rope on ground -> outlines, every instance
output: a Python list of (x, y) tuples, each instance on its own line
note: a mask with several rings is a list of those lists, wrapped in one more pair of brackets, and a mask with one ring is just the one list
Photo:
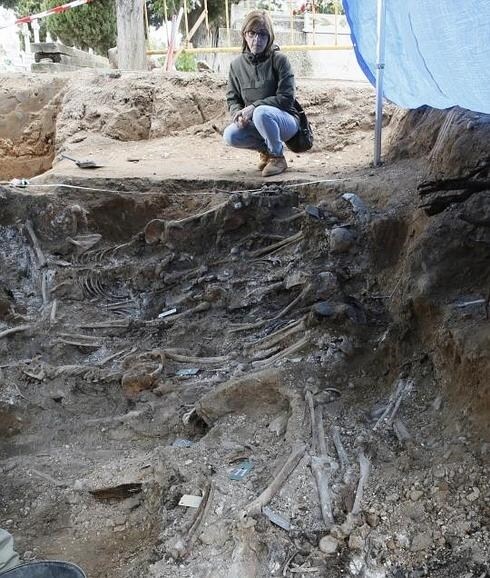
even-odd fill
[[(8, 186), (12, 188), (25, 188), (30, 187), (43, 188), (62, 187), (71, 189), (118, 194), (157, 194), (162, 191), (125, 191), (83, 186), (79, 185), (74, 185), (59, 183), (40, 184), (32, 183), (23, 183), (20, 185), (15, 185), (8, 181), (0, 181), (0, 185), (4, 186)], [(230, 191), (219, 189), (214, 192), (170, 192), (171, 195), (193, 196), (202, 195), (215, 195), (218, 193), (231, 194), (254, 193), (259, 193), (263, 190), (263, 186), (261, 188)], [(281, 185), (284, 188), (292, 188), (326, 183), (343, 182), (349, 180), (347, 177), (342, 179), (325, 179), (313, 181), (306, 181), (298, 183), (293, 183)]]

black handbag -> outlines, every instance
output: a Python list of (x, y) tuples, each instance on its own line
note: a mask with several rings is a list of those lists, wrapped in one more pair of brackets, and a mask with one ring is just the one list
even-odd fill
[(304, 110), (297, 100), (294, 101), (294, 106), (299, 119), (300, 126), (297, 132), (292, 138), (285, 142), (286, 145), (292, 152), (299, 153), (305, 152), (311, 149), (313, 145), (313, 132)]

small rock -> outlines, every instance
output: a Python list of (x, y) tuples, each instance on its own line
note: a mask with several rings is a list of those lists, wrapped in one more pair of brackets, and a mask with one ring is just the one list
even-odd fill
[(373, 512), (368, 512), (366, 516), (366, 520), (367, 524), (373, 528), (377, 527), (379, 524), (379, 516), (377, 513)]
[(67, 503), (73, 505), (78, 503), (80, 499), (79, 495), (75, 492), (68, 492), (65, 499)]
[(346, 538), (346, 534), (345, 534), (340, 526), (336, 525), (335, 525), (330, 528), (330, 535), (340, 541), (344, 540)]
[(412, 520), (419, 522), (423, 519), (425, 515), (425, 511), (423, 502), (416, 502), (418, 503), (407, 502), (404, 504), (403, 511), (406, 516)]
[(399, 501), (400, 497), (398, 494), (394, 493), (386, 496), (386, 498), (385, 498), (387, 502), (394, 503)]
[(433, 543), (432, 537), (430, 533), (426, 532), (427, 533), (421, 533), (414, 536), (412, 540), (411, 548), (410, 548), (412, 552), (417, 552), (430, 549)]
[(351, 534), (348, 541), (349, 549), (354, 550), (363, 550), (364, 546), (364, 541), (360, 536), (355, 534)]
[(451, 529), (453, 534), (460, 536), (462, 536), (468, 534), (471, 530), (471, 523), (472, 522), (463, 520), (461, 521), (457, 521), (453, 524)]
[(123, 524), (125, 525), (115, 526), (114, 525), (113, 532), (117, 533), (122, 532), (126, 530), (126, 524)]
[(85, 486), (84, 482), (81, 480), (77, 479), (74, 483), (73, 488), (75, 489), (73, 490), (79, 491), (83, 490)]
[(388, 539), (386, 542), (386, 546), (390, 551), (394, 551), (398, 548), (397, 547), (395, 543), (392, 539)]
[(438, 395), (434, 400), (432, 403), (432, 406), (435, 411), (439, 411), (441, 409), (442, 403), (442, 396)]
[(338, 289), (338, 283), (337, 276), (333, 273), (329, 271), (319, 273), (318, 278), (318, 286), (317, 290), (316, 295), (319, 299), (325, 300), (331, 297)]
[(335, 253), (343, 253), (349, 251), (353, 245), (355, 241), (355, 237), (353, 233), (348, 229), (344, 227), (334, 227), (330, 232), (329, 236), (330, 244), (330, 250)]
[(439, 464), (433, 467), (433, 473), (434, 477), (440, 479), (440, 478), (444, 478), (446, 472), (444, 466), (440, 464)]
[(350, 339), (344, 336), (341, 336), (338, 341), (337, 344), (338, 349), (348, 357), (352, 356), (354, 352), (354, 347)]
[(400, 547), (404, 548), (408, 548), (410, 544), (409, 540), (407, 535), (401, 532), (400, 532), (395, 535), (396, 544), (397, 543)]
[(325, 215), (321, 208), (318, 207), (314, 205), (307, 205), (306, 204), (305, 209), (306, 214), (313, 218), (318, 220), (322, 220), (325, 219)]
[(336, 553), (340, 546), (339, 540), (330, 535), (328, 535), (323, 537), (320, 541), (319, 546), (320, 550), (327, 555), (332, 555)]
[(474, 487), (472, 492), (467, 495), (466, 498), (469, 502), (475, 502), (480, 496), (480, 492), (478, 488), (476, 487)]
[(344, 522), (341, 526), (341, 529), (345, 536), (349, 536), (353, 531), (356, 527), (358, 522), (356, 518), (353, 515), (349, 514)]
[(334, 307), (327, 302), (323, 301), (314, 304), (312, 309), (315, 314), (320, 317), (325, 317), (329, 318), (335, 315), (335, 311)]
[(272, 420), (268, 427), (269, 430), (274, 433), (279, 437), (283, 436), (287, 428), (289, 417), (287, 413), (283, 413), (278, 416)]
[(410, 492), (410, 499), (413, 501), (417, 501), (423, 496), (423, 492), (419, 490), (412, 490), (414, 491)]
[(199, 538), (202, 543), (209, 545), (220, 546), (224, 545), (231, 536), (227, 526), (227, 522), (221, 521), (204, 528)]

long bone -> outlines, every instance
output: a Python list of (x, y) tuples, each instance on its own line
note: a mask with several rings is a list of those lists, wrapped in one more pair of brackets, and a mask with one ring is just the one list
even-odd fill
[(305, 453), (306, 447), (303, 443), (298, 443), (294, 445), (288, 458), (272, 481), (260, 495), (245, 507), (241, 514), (242, 517), (258, 515), (264, 506), (268, 504), (281, 488), (289, 476), (296, 467)]
[(168, 237), (169, 231), (174, 228), (181, 228), (195, 221), (199, 221), (210, 216), (216, 217), (224, 208), (228, 206), (228, 200), (202, 213), (195, 214), (183, 219), (172, 221), (167, 221), (160, 219), (154, 219), (148, 222), (144, 229), (145, 240), (147, 244), (154, 244), (160, 242), (165, 243)]
[(334, 459), (327, 454), (323, 418), (321, 407), (319, 407), (315, 413), (315, 422), (312, 426), (312, 430), (315, 431), (316, 442), (314, 445), (318, 448), (319, 456), (311, 455), (311, 469), (314, 476), (317, 487), (322, 515), (325, 526), (329, 529), (334, 523), (334, 519), (332, 509), (332, 498), (330, 490), (330, 485), (331, 479), (338, 467)]
[(1, 332), (0, 333), (0, 338), (6, 337), (13, 334), (20, 332), (27, 331), (33, 327), (33, 325), (27, 324), (25, 325), (21, 325), (11, 328), (5, 330)]
[(264, 368), (269, 367), (273, 365), (278, 361), (288, 356), (296, 353), (302, 349), (309, 344), (310, 340), (310, 335), (307, 331), (304, 337), (303, 337), (295, 343), (266, 359), (252, 362), (252, 367), (257, 368)]
[(370, 465), (370, 461), (361, 450), (359, 454), (360, 471), (360, 475), (354, 503), (351, 514), (356, 515), (360, 513), (362, 499), (365, 485), (367, 481), (369, 475)]
[(288, 305), (275, 316), (269, 319), (266, 319), (255, 323), (247, 324), (242, 324), (232, 328), (229, 331), (229, 333), (234, 333), (254, 329), (258, 329), (270, 322), (275, 321), (280, 319), (288, 313), (309, 291), (311, 286), (307, 284), (297, 297), (292, 300)]
[(344, 471), (348, 468), (349, 462), (347, 454), (341, 440), (339, 428), (336, 426), (331, 427), (331, 433), (333, 442), (336, 449), (337, 454), (339, 458), (341, 470)]
[(387, 406), (373, 428), (374, 432), (383, 424), (391, 426), (401, 403), (405, 395), (409, 393), (413, 387), (414, 383), (412, 379), (402, 379), (397, 382), (394, 392), (390, 396)]
[(305, 329), (305, 323), (306, 315), (298, 320), (292, 322), (274, 332), (247, 345), (245, 349), (249, 351), (256, 351), (267, 348), (273, 347), (288, 337)]
[(214, 496), (215, 486), (214, 482), (211, 480), (204, 493), (203, 498), (196, 512), (194, 519), (186, 533), (176, 538), (171, 548), (171, 554), (176, 559), (182, 559), (188, 554), (195, 540), (199, 535), (201, 529), (209, 513)]
[(175, 352), (165, 348), (162, 352), (167, 358), (177, 362), (186, 363), (191, 363), (207, 365), (211, 365), (225, 363), (231, 360), (229, 356), (203, 357), (199, 357), (179, 354)]
[(248, 257), (255, 258), (261, 257), (274, 252), (278, 249), (282, 249), (283, 248), (299, 241), (303, 239), (303, 232), (299, 230), (299, 232), (278, 242), (263, 248), (254, 251), (250, 253)]
[(33, 228), (32, 223), (28, 219), (25, 224), (25, 228), (27, 232), (31, 242), (37, 258), (39, 268), (43, 268), (47, 263), (47, 262), (36, 235)]

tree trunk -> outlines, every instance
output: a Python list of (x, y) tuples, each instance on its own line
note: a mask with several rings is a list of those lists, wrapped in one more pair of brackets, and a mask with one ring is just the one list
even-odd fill
[(124, 70), (147, 70), (147, 64), (144, 31), (144, 27), (143, 4), (142, 0), (117, 0), (117, 52), (118, 68)]

